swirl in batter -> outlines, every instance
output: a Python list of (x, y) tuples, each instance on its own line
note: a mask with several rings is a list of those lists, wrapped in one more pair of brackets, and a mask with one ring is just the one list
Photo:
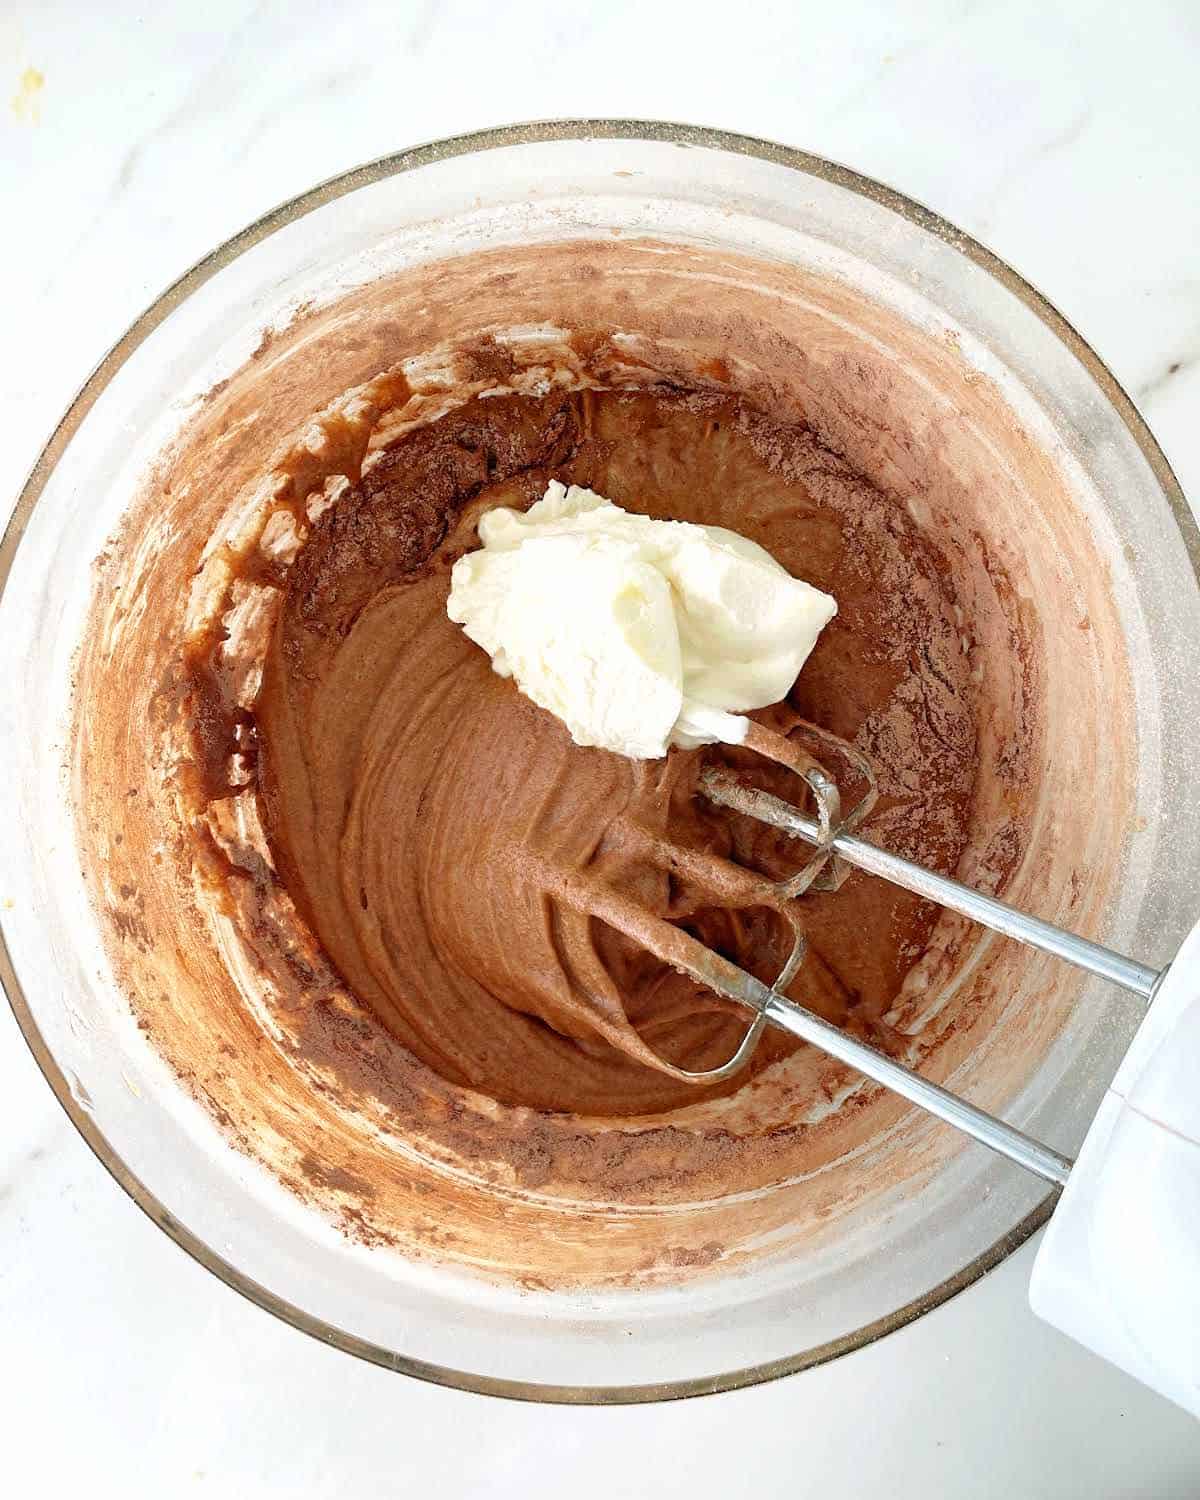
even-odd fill
[[(653, 956), (598, 916), (596, 893), (679, 924), (768, 980), (780, 970), (792, 941), (787, 915), (754, 900), (754, 887), (796, 869), (803, 854), (786, 840), (706, 804), (695, 792), (702, 759), (731, 751), (674, 751), (663, 761), (640, 763), (573, 744), (559, 722), (524, 698), (445, 616), (449, 568), (475, 541), (474, 522), (485, 507), (530, 504), (553, 478), (589, 486), (635, 511), (733, 528), (763, 544), (789, 569), (838, 596), (840, 608), (787, 703), (763, 716), (780, 728), (805, 715), (862, 744), (877, 762), (892, 814), (903, 811), (904, 848), (952, 867), (962, 847), (975, 751), (973, 689), (935, 557), (900, 508), (881, 497), (802, 429), (779, 428), (729, 397), (662, 393), (479, 399), (404, 437), (318, 520), (287, 575), (256, 706), (263, 816), (277, 865), (299, 909), (344, 979), (399, 1041), (447, 1080), (542, 1110), (625, 1116), (665, 1110), (696, 1099), (696, 1087), (654, 1071), (638, 1053), (648, 1046), (682, 1069), (710, 1068), (731, 1054), (747, 1018)], [(836, 1020), (889, 1041), (881, 1019), (931, 926), (931, 910), (882, 884), (857, 880), (836, 896), (799, 902), (812, 950), (790, 993)], [(761, 1068), (795, 1045), (773, 1037), (756, 1059)]]

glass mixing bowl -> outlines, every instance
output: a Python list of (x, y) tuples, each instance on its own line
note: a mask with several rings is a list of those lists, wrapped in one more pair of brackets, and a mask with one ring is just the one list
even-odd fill
[[(1134, 693), (1136, 808), (1101, 937), (1152, 964), (1167, 960), (1187, 927), (1200, 865), (1200, 804), (1170, 805), (1170, 789), (1196, 784), (1198, 681), (1189, 656), (1200, 637), (1200, 536), (1167, 463), (1130, 401), (1088, 346), (1036, 292), (981, 246), (902, 195), (830, 163), (778, 145), (689, 127), (618, 120), (517, 126), (423, 146), (347, 173), (278, 208), (210, 255), (155, 301), (100, 364), (49, 441), (20, 498), (0, 551), (0, 743), (7, 771), (0, 797), (7, 832), (0, 854), (4, 983), (22, 1030), (58, 1099), (101, 1160), (141, 1208), (200, 1263), (258, 1304), (324, 1341), (408, 1374), (458, 1387), (528, 1399), (609, 1402), (664, 1399), (746, 1385), (823, 1362), (899, 1327), (969, 1285), (1037, 1229), (1054, 1206), (1040, 1184), (976, 1148), (930, 1156), (928, 1171), (890, 1199), (884, 1193), (811, 1252), (751, 1267), (741, 1275), (636, 1291), (549, 1293), (496, 1286), (352, 1242), (228, 1142), (143, 1038), (111, 973), (77, 859), (64, 765), (73, 661), (92, 587), (91, 563), (115, 528), (139, 477), (202, 393), (246, 360), (263, 334), (299, 307), (403, 267), (496, 245), (645, 234), (800, 267), (862, 291), (934, 340), (949, 341), (989, 380), (1071, 489), (1094, 531), (1097, 562), (1110, 579)], [(1010, 1119), (1066, 1151), (1077, 1145), (1138, 1019), (1134, 1002), (1090, 983), (1005, 1103)]]

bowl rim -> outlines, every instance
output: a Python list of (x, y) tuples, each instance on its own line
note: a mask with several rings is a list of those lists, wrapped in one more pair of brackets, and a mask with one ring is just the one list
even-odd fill
[[(1171, 508), (1196, 576), (1200, 581), (1200, 531), (1176, 475), (1137, 407), (1101, 358), (1056, 307), (997, 255), (923, 204), (868, 176), (802, 149), (721, 129), (680, 123), (619, 118), (582, 118), (525, 122), (464, 133), (391, 153), (337, 174), (273, 208), (201, 258), (157, 296), (96, 364), (46, 441), (21, 490), (0, 541), (0, 596), (6, 587), (20, 540), (53, 470), (99, 396), (134, 351), (191, 294), (257, 243), (316, 209), (360, 188), (444, 159), (530, 143), (605, 139), (649, 141), (712, 149), (758, 158), (845, 188), (901, 216), (970, 259), (1021, 300), (1087, 370), (1140, 449)], [(1056, 1189), (988, 1249), (921, 1296), (852, 1332), (798, 1354), (708, 1377), (638, 1385), (578, 1386), (510, 1380), (432, 1364), (374, 1344), (306, 1312), (239, 1270), (185, 1225), (131, 1171), (72, 1092), (36, 1022), (14, 969), (0, 918), (0, 980), (25, 1041), (60, 1105), (101, 1164), (137, 1206), (189, 1256), (250, 1302), (320, 1341), (373, 1363), (434, 1384), (504, 1398), (543, 1403), (612, 1405), (671, 1400), (752, 1386), (819, 1365), (863, 1347), (908, 1324), (970, 1286), (1019, 1248), (1048, 1220), (1059, 1194)]]

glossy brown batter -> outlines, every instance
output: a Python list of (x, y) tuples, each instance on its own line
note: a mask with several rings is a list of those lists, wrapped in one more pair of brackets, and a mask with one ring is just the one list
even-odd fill
[[(283, 882), (342, 978), (395, 1037), (440, 1075), (508, 1104), (605, 1116), (634, 1116), (694, 1102), (698, 1091), (631, 1056), (645, 1044), (685, 1069), (711, 1068), (733, 1052), (747, 1019), (597, 917), (612, 897), (677, 923), (770, 981), (782, 967), (792, 936), (780, 913), (754, 897), (755, 874), (779, 878), (803, 863), (802, 849), (704, 801), (695, 785), (706, 752), (673, 751), (664, 762), (640, 762), (572, 744), (564, 728), (505, 681), (445, 613), (449, 571), (486, 507), (530, 504), (553, 478), (590, 486), (633, 511), (733, 528), (763, 544), (791, 571), (838, 597), (839, 608), (786, 705), (760, 716), (784, 729), (802, 715), (853, 741), (874, 760), (884, 795), (876, 824), (899, 851), (952, 870), (963, 847), (974, 778), (976, 694), (954, 616), (954, 588), (906, 510), (868, 485), (802, 427), (775, 424), (734, 399), (696, 393), (586, 394), (478, 399), (398, 441), (316, 523), (287, 575), (255, 707), (263, 820)], [(836, 1021), (890, 1042), (882, 1018), (931, 931), (933, 910), (885, 884), (856, 876), (841, 892), (791, 903), (812, 947), (790, 993)], [(760, 1048), (759, 1068), (795, 1049), (780, 1035)], [(800, 784), (786, 772), (770, 773), (774, 790), (799, 801)]]
[[(1087, 817), (1079, 785), (1113, 810), (1128, 809), (1131, 734), (1121, 625), (1092, 528), (1060, 466), (955, 341), (911, 322), (860, 290), (806, 269), (678, 243), (568, 238), (412, 266), (330, 297), (270, 331), (190, 409), (131, 497), (123, 527), (102, 556), (78, 662), (71, 790), (83, 862), (115, 976), (145, 1037), (232, 1144), (361, 1243), (508, 1287), (647, 1287), (853, 1248), (859, 1227), (940, 1178), (960, 1139), (818, 1051), (773, 1039), (735, 1088), (697, 1091), (631, 1059), (638, 1035), (676, 1061), (714, 1061), (734, 1036), (728, 1012), (579, 910), (663, 912), (770, 978), (784, 939), (780, 913), (753, 900), (760, 875), (794, 870), (800, 853), (695, 799), (696, 755), (639, 766), (571, 746), (555, 722), (523, 701), (443, 614), (448, 569), (487, 504), (528, 502), (552, 475), (592, 485), (626, 506), (745, 531), (840, 603), (786, 706), (759, 716), (784, 728), (796, 711), (850, 739), (875, 762), (882, 795), (867, 836), (1072, 929), (1102, 937), (1128, 817)], [(798, 903), (812, 950), (792, 993), (999, 1113), (1032, 1078), (1075, 1004), (1072, 971), (855, 875), (840, 892)], [(797, 800), (795, 777), (771, 771), (781, 794)]]

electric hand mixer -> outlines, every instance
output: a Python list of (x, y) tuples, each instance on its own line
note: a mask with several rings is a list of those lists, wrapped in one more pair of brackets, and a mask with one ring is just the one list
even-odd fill
[[(813, 816), (763, 790), (735, 772), (710, 766), (701, 773), (700, 788), (709, 801), (766, 824), (811, 846), (813, 852), (796, 875), (774, 887), (786, 900), (813, 890), (837, 890), (853, 866), (1131, 991), (1152, 1005), (1092, 1124), (1076, 1162), (842, 1031), (781, 993), (803, 962), (806, 941), (797, 925), (792, 953), (771, 987), (664, 919), (638, 920), (636, 936), (662, 960), (752, 1012), (751, 1024), (733, 1055), (720, 1067), (688, 1074), (662, 1060), (662, 1070), (701, 1084), (727, 1078), (747, 1064), (767, 1025), (779, 1027), (812, 1044), (1063, 1190), (1035, 1263), (1030, 1301), (1040, 1316), (1187, 1409), (1200, 1415), (1200, 926), (1194, 929), (1172, 963), (1160, 972), (883, 850), (856, 834), (876, 801), (872, 768), (851, 745), (814, 726), (801, 726), (801, 734), (823, 753), (839, 756), (867, 791), (844, 813), (837, 784), (822, 763), (789, 739), (752, 723), (745, 747), (796, 772), (812, 798)], [(616, 906), (597, 914), (629, 931), (629, 915)]]

